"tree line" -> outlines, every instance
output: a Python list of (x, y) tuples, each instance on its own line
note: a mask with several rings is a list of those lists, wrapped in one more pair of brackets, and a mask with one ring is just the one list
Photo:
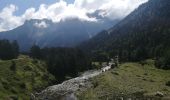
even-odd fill
[(148, 59), (154, 59), (156, 67), (166, 69), (170, 69), (170, 18), (170, 14), (167, 9), (170, 9), (169, 2), (170, 1), (166, 0), (160, 2), (160, 0), (150, 0), (150, 2), (145, 3), (135, 10), (111, 29), (102, 31), (96, 36), (92, 38), (88, 41), (78, 46), (87, 52), (92, 55), (93, 59), (99, 61), (104, 59), (105, 61), (109, 57), (115, 57), (117, 54), (122, 62), (133, 61), (140, 61)]
[(40, 59), (45, 61), (48, 67), (48, 71), (55, 76), (58, 82), (62, 82), (63, 81), (68, 77), (74, 77), (78, 76), (79, 72), (81, 72), (87, 70), (92, 69), (90, 57), (89, 59), (88, 57), (85, 53), (78, 49), (74, 48), (42, 48), (42, 49), (38, 46), (37, 45), (33, 45), (30, 50), (30, 56), (35, 59)]
[(0, 59), (3, 60), (8, 60), (17, 58), (19, 54), (19, 46), (16, 40), (15, 40), (11, 42), (7, 40), (0, 40)]
[[(135, 62), (142, 61), (148, 59), (154, 59), (155, 61), (155, 66), (162, 69), (170, 69), (170, 32), (169, 28), (165, 29), (165, 27), (159, 27), (161, 28), (156, 28), (152, 30), (148, 30), (144, 32), (137, 32), (115, 36), (106, 42), (101, 41), (97, 38), (92, 41), (90, 41), (92, 42), (87, 44), (91, 46), (84, 46), (84, 48), (81, 47), (81, 48), (90, 54), (94, 62), (95, 61), (107, 61), (108, 59), (118, 55), (120, 59), (121, 62), (128, 62), (130, 61)], [(107, 32), (108, 31), (104, 32), (107, 33)]]
[[(34, 59), (42, 60), (46, 62), (48, 71), (56, 77), (57, 81), (57, 82), (61, 82), (65, 80), (66, 78), (70, 77), (74, 77), (78, 76), (79, 73), (84, 71), (87, 70), (92, 69), (91, 62), (91, 60), (85, 53), (78, 49), (74, 48), (40, 48), (39, 46), (35, 45), (33, 45), (30, 49), (29, 53), (24, 53), (27, 54)], [(17, 41), (0, 40), (0, 59), (3, 60), (7, 60), (16, 59), (19, 55), (20, 54), (19, 50), (19, 46), (17, 42)]]

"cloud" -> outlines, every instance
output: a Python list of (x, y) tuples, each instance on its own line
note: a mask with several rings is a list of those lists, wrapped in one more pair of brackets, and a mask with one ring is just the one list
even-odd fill
[(46, 5), (44, 4), (40, 5), (39, 10), (35, 12), (35, 9), (32, 8), (27, 10), (26, 13), (22, 16), (27, 19), (29, 18), (38, 19), (42, 19), (47, 18), (45, 19), (50, 19), (54, 22), (59, 22), (60, 20), (64, 20), (64, 19), (72, 17), (75, 18), (79, 18), (83, 20), (91, 21), (95, 21), (95, 18), (89, 18), (86, 13), (87, 13), (86, 9), (80, 9), (76, 8), (73, 4), (68, 4), (64, 1), (60, 0), (62, 1), (55, 3), (51, 5)]
[(28, 19), (26, 20), (32, 19), (35, 13), (35, 8), (29, 8), (29, 10), (28, 8), (22, 16), (22, 19)]
[(12, 28), (16, 28), (17, 26), (21, 25), (21, 18), (17, 16), (14, 16), (13, 12), (14, 14), (15, 10), (16, 12), (18, 8), (14, 5), (9, 5), (9, 6), (4, 8), (0, 13), (0, 31), (4, 31), (8, 30)]
[(117, 19), (121, 19), (128, 15), (131, 12), (141, 4), (148, 1), (149, 0), (100, 0), (100, 2), (97, 0), (75, 0), (75, 4), (74, 2), (75, 7), (77, 7), (81, 9), (84, 8), (89, 11), (93, 12), (97, 10), (101, 10), (102, 12), (99, 14), (102, 15), (104, 17), (108, 17), (108, 18), (113, 20)]
[(44, 21), (40, 21), (42, 22), (36, 22), (34, 25), (35, 27), (40, 28), (46, 28), (50, 25), (46, 24), (46, 22)]
[[(149, 0), (99, 0), (74, 0), (76, 1), (72, 4), (69, 4), (63, 0), (60, 0), (60, 1), (50, 5), (41, 4), (37, 11), (35, 8), (30, 8), (25, 11), (25, 13), (20, 16), (15, 16), (13, 13), (20, 9), (19, 8), (12, 4), (6, 7), (0, 11), (0, 31), (3, 31), (10, 30), (19, 26), (23, 24), (25, 20), (36, 19), (44, 19), (44, 18), (52, 20), (54, 22), (59, 22), (60, 20), (64, 20), (70, 18), (78, 18), (84, 21), (92, 21), (94, 22), (99, 21), (94, 17), (89, 17), (88, 14), (93, 13), (97, 10), (101, 10), (100, 15), (100, 16), (108, 18), (112, 20), (118, 19), (122, 19), (140, 5), (140, 4), (145, 2)], [(41, 22), (41, 26), (43, 26), (46, 24), (42, 23)]]

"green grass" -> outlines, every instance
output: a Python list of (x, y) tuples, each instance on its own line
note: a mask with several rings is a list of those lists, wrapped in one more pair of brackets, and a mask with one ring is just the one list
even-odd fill
[[(29, 100), (30, 98), (30, 93), (40, 90), (44, 88), (50, 84), (49, 82), (51, 82), (55, 80), (55, 79), (52, 75), (48, 73), (45, 63), (43, 61), (35, 60), (32, 59), (27, 56), (25, 56), (21, 55), (18, 59), (8, 60), (4, 61), (0, 60), (0, 100), (8, 100), (12, 98), (17, 98), (20, 100)], [(14, 69), (10, 69), (13, 64), (13, 62), (15, 67)]]
[(77, 93), (78, 96), (80, 100), (112, 100), (115, 98), (123, 96), (137, 95), (152, 96), (158, 91), (159, 91), (165, 94), (165, 96), (170, 96), (170, 87), (166, 86), (166, 84), (169, 80), (170, 82), (170, 70), (164, 70), (155, 68), (155, 67), (152, 60), (148, 60), (147, 62), (146, 60), (144, 65), (142, 65), (138, 63), (125, 63), (120, 65), (119, 68), (116, 68), (101, 75), (96, 77), (91, 80), (93, 84), (94, 87), (86, 90), (87, 91)]

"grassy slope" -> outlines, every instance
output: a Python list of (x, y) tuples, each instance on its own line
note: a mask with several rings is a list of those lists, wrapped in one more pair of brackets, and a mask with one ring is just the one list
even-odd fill
[(159, 91), (163, 93), (167, 96), (169, 96), (170, 94), (170, 87), (169, 87), (165, 85), (167, 81), (170, 81), (170, 70), (166, 71), (167, 70), (156, 69), (153, 64), (153, 61), (149, 60), (142, 66), (141, 64), (135, 63), (127, 63), (123, 64), (118, 68), (116, 68), (101, 75), (92, 79), (92, 80), (94, 87), (86, 90), (85, 92), (79, 93), (78, 94), (80, 100), (106, 100), (106, 98), (111, 99), (111, 100), (118, 97), (125, 97), (129, 96), (133, 94), (136, 96), (139, 95), (139, 96), (144, 94), (146, 96), (150, 96), (154, 95), (157, 91)]
[[(4, 61), (0, 60), (0, 100), (7, 100), (11, 98), (17, 98), (20, 100), (29, 100), (30, 94), (32, 92), (34, 92), (34, 90), (38, 90), (50, 84), (47, 82), (54, 80), (54, 77), (50, 74), (47, 71), (45, 66), (46, 66), (42, 61), (34, 60), (26, 56), (21, 56), (17, 59)], [(12, 61), (14, 61), (16, 65), (16, 70), (11, 70), (10, 68), (12, 65)]]

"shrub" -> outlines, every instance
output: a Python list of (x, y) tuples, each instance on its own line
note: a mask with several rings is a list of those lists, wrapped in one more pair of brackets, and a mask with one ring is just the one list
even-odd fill
[(33, 64), (37, 64), (38, 62), (37, 58), (36, 60), (35, 58), (32, 62)]
[(15, 71), (16, 71), (16, 65), (15, 61), (10, 62), (12, 63), (10, 67), (10, 70)]
[(167, 83), (166, 81), (166, 86), (169, 86), (170, 88), (170, 81), (168, 81)]
[(145, 61), (140, 61), (139, 63), (143, 66), (148, 63)]
[(19, 100), (18, 96), (16, 95), (12, 95), (8, 98), (10, 98), (10, 100)]
[(20, 86), (22, 89), (26, 89), (26, 84), (25, 83), (21, 83)]
[(115, 75), (119, 75), (119, 73), (117, 72), (112, 71), (111, 73)]

